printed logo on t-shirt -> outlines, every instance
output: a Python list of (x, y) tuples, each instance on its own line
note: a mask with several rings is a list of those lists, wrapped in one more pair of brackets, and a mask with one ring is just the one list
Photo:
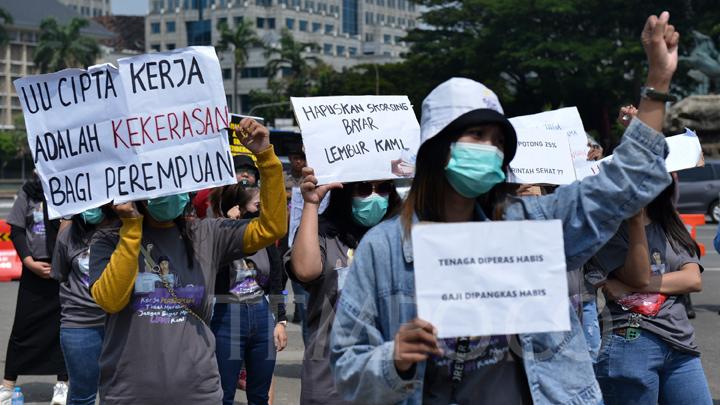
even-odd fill
[(257, 265), (253, 260), (245, 259), (235, 260), (232, 265), (230, 276), (231, 287), (229, 292), (240, 298), (246, 299), (261, 296), (264, 292), (260, 285), (268, 282), (263, 278), (262, 274), (258, 273)]
[(653, 275), (661, 275), (665, 273), (666, 269), (666, 264), (662, 262), (662, 256), (659, 250), (653, 249), (651, 257), (651, 268)]
[(341, 291), (343, 289), (348, 273), (348, 271), (352, 262), (354, 254), (354, 249), (348, 249), (346, 253), (347, 259), (346, 263), (347, 264), (343, 265), (343, 260), (339, 258), (336, 261), (334, 269), (338, 272), (338, 291)]
[(80, 271), (80, 279), (84, 286), (89, 288), (90, 283), (89, 266), (89, 250), (87, 250), (80, 254), (77, 259), (78, 263), (78, 267)]
[(46, 231), (44, 219), (43, 206), (41, 203), (37, 208), (33, 210), (32, 214), (33, 216), (33, 222), (31, 226), (31, 232), (36, 235), (45, 235)]
[[(180, 279), (177, 274), (172, 272), (172, 264), (167, 256), (160, 256), (156, 265), (150, 254), (153, 245), (148, 245), (147, 250), (143, 249), (142, 255), (145, 262), (145, 270), (139, 273), (136, 279), (132, 302), (132, 308), (140, 318), (149, 318), (150, 323), (163, 324), (185, 323), (189, 314), (185, 307), (197, 308), (201, 306), (205, 293), (205, 287), (191, 284), (182, 285)], [(174, 298), (166, 284), (176, 293)]]

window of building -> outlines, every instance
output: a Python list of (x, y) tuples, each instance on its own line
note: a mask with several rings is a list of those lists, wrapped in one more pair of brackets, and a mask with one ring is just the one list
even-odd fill
[(383, 42), (386, 44), (391, 44), (392, 42), (392, 36), (390, 35), (385, 34), (383, 37)]
[(223, 17), (222, 18), (218, 18), (217, 21), (216, 26), (227, 25), (227, 18)]
[(358, 49), (355, 47), (350, 47), (348, 48), (349, 54), (350, 56), (354, 56), (357, 55), (358, 51), (357, 53)]
[(255, 4), (259, 6), (269, 7), (272, 6), (272, 0), (255, 0)]
[(287, 6), (288, 4), (288, 0), (278, 0), (278, 4), (281, 5), (283, 5)]
[(377, 14), (377, 22), (380, 23), (384, 23), (385, 21), (385, 15), (383, 14)]
[(374, 17), (373, 13), (367, 12), (365, 14), (365, 23), (366, 25), (370, 25), (374, 24)]
[(345, 56), (345, 46), (339, 45), (337, 45), (336, 48), (336, 54), (339, 56)]
[(233, 20), (235, 25), (236, 26), (240, 24), (243, 22), (243, 17), (241, 16), (237, 16), (236, 18), (235, 16)]
[(325, 34), (332, 34), (334, 31), (334, 25), (330, 24), (325, 24)]
[(295, 7), (300, 7), (301, 5), (301, 0), (292, 0), (292, 6)]
[(395, 0), (387, 0), (388, 7), (391, 8), (395, 8), (396, 3)]
[(152, 46), (151, 44), (151, 49), (156, 52), (160, 52), (161, 46), (158, 44), (153, 44)]
[(326, 55), (332, 55), (333, 50), (333, 46), (330, 44), (324, 44), (323, 49), (323, 53)]
[(376, 0), (376, 4), (379, 6), (385, 6), (385, 0)]
[(394, 38), (395, 44), (401, 44), (402, 40), (402, 37), (398, 36), (395, 36)]
[(386, 51), (382, 53), (384, 54), (383, 55), (387, 57), (391, 57), (392, 56), (391, 52), (387, 51)]
[(322, 25), (321, 23), (313, 22), (312, 25), (312, 32), (316, 33), (321, 31), (322, 27)]
[(299, 30), (305, 32), (309, 31), (308, 30), (308, 22), (305, 20), (299, 20)]
[(327, 12), (327, 4), (325, 3), (319, 3), (318, 2), (317, 7), (318, 12), (323, 12), (321, 11)]
[(296, 19), (286, 18), (286, 28), (290, 30), (293, 30), (295, 25), (295, 20)]
[(168, 43), (166, 46), (167, 51), (168, 50), (172, 50), (176, 49), (176, 44), (172, 43)]
[(306, 1), (305, 2), (305, 9), (312, 12), (315, 10), (315, 5), (314, 1), (308, 1), (310, 0)]
[(151, 33), (154, 34), (159, 34), (160, 32), (160, 23), (158, 22), (155, 22), (151, 23)]
[(371, 33), (366, 33), (365, 36), (365, 42), (373, 42), (374, 40), (374, 35)]
[(227, 80), (232, 78), (232, 70), (229, 68), (226, 68), (222, 69), (222, 75), (223, 79)]
[(268, 18), (267, 21), (267, 28), (273, 30), (276, 28), (275, 19), (276, 18)]
[(358, 19), (360, 15), (358, 9), (358, 4), (359, 0), (343, 0), (342, 19), (342, 32), (347, 34), (354, 35), (358, 35)]
[(265, 27), (265, 18), (259, 17), (257, 17), (256, 22), (256, 27), (259, 29), (264, 29)]
[(167, 21), (166, 24), (166, 32), (170, 33), (174, 33), (176, 30), (176, 23), (173, 21)]
[(241, 77), (244, 78), (262, 78), (267, 77), (266, 69), (263, 67), (247, 67), (242, 69), (241, 73)]

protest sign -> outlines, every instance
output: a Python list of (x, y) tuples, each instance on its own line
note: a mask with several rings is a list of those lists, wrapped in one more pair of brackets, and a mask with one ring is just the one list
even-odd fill
[(265, 126), (265, 122), (264, 118), (230, 113), (230, 121), (228, 134), (231, 154), (234, 156), (241, 155), (248, 155), (255, 163), (257, 159), (253, 153), (242, 144), (236, 131), (239, 127), (241, 119), (250, 118)]
[(668, 145), (669, 153), (665, 160), (667, 172), (673, 172), (705, 165), (704, 161), (702, 149), (697, 133), (687, 128), (685, 134), (667, 137), (666, 142)]
[[(291, 193), (291, 200), (289, 209), (290, 213), (290, 217), (288, 239), (288, 246), (292, 247), (294, 242), (295, 235), (299, 227), (304, 206), (304, 200), (302, 196), (301, 189), (298, 187), (293, 187)], [(326, 209), (330, 199), (331, 191), (329, 191), (324, 197), (318, 208), (318, 214), (322, 214)]]
[(49, 74), (26, 77), (13, 81), (23, 109), (30, 148), (47, 200), (50, 219), (73, 214), (113, 201), (119, 203), (203, 189), (236, 182), (226, 132), (228, 125), (228, 112), (219, 61), (213, 47), (191, 47), (164, 53), (156, 53), (120, 59), (118, 69), (109, 64), (93, 66), (87, 70), (69, 69)]
[(559, 185), (568, 184), (586, 175), (576, 173), (575, 166), (576, 161), (581, 167), (587, 159), (588, 148), (586, 136), (581, 118), (575, 106), (557, 110), (513, 118), (509, 119), (517, 133), (517, 152), (510, 166), (509, 182), (523, 184), (552, 184)]
[(419, 144), (420, 128), (407, 96), (340, 96), (332, 97), (291, 98), (296, 119), (301, 129), (308, 165), (314, 168), (319, 184), (325, 184), (333, 182), (351, 182), (412, 177), (414, 173), (414, 160)]
[[(550, 332), (570, 330), (569, 306), (564, 247), (561, 220), (546, 221), (509, 221), (431, 224), (418, 224), (413, 227), (412, 238), (418, 316), (436, 326), (440, 338)], [(493, 238), (478, 238), (477, 235), (493, 235)]]

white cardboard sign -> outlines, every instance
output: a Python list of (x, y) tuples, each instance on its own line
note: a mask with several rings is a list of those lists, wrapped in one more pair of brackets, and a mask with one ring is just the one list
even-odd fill
[[(509, 221), (431, 224), (418, 224), (413, 227), (412, 236), (418, 316), (437, 327), (439, 338), (565, 331), (570, 329), (568, 291), (561, 220), (546, 221)], [(493, 235), (493, 238), (478, 238), (478, 235)]]
[(558, 185), (569, 184), (578, 179), (585, 177), (583, 168), (576, 174), (575, 163), (579, 167), (583, 167), (586, 160), (588, 151), (586, 134), (579, 114), (575, 106), (557, 110), (513, 118), (509, 119), (517, 133), (517, 152), (510, 166), (509, 182), (523, 184), (553, 184)]
[(683, 134), (667, 137), (665, 142), (668, 144), (669, 152), (665, 162), (667, 171), (672, 172), (678, 171), (704, 165), (704, 161), (702, 149), (699, 139), (696, 133), (686, 127), (686, 132)]
[(156, 53), (120, 59), (118, 69), (109, 64), (93, 66), (87, 70), (69, 69), (54, 73), (17, 79), (14, 84), (23, 108), (30, 149), (43, 185), (50, 218), (74, 214), (111, 202), (119, 203), (203, 189), (236, 182), (226, 132), (228, 125), (228, 112), (219, 61), (213, 47), (191, 47), (163, 53)]
[(406, 177), (413, 177), (415, 158), (419, 145), (420, 129), (411, 104), (407, 96), (339, 96), (327, 97), (291, 98), (296, 118), (301, 129), (308, 165), (314, 168), (319, 185), (334, 182), (350, 182), (391, 179)]

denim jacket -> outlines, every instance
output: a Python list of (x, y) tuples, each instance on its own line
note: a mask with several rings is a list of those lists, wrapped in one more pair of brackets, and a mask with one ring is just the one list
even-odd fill
[[(367, 233), (357, 249), (339, 301), (331, 336), (331, 364), (338, 391), (345, 399), (365, 404), (422, 404), (425, 362), (418, 363), (412, 378), (404, 379), (398, 375), (393, 362), (394, 337), (400, 326), (416, 317), (415, 290), (412, 249), (410, 237), (405, 238), (400, 219), (396, 217), (380, 224)], [(600, 174), (558, 189), (549, 196), (514, 198), (505, 210), (504, 220), (562, 219), (567, 270), (579, 268), (614, 235), (622, 221), (636, 213), (654, 199), (671, 181), (664, 164), (668, 149), (664, 137), (638, 120), (634, 120), (627, 130), (621, 144), (615, 150), (613, 162), (604, 165)], [(535, 404), (588, 404), (601, 402), (601, 394), (595, 376), (580, 322), (572, 308), (568, 308), (571, 324), (571, 331), (519, 335), (521, 353), (532, 399)]]

